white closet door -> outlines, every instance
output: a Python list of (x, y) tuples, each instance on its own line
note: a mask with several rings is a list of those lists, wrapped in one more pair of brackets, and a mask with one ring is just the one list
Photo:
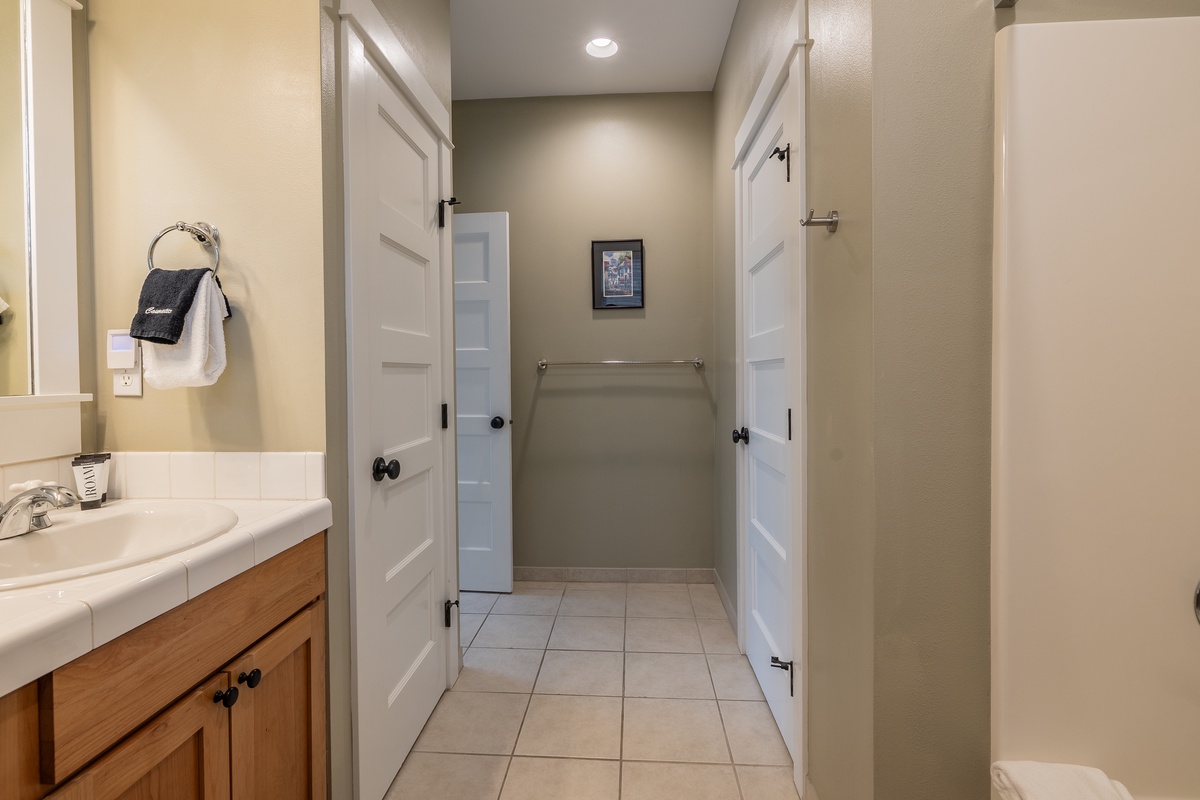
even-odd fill
[(511, 408), (508, 213), (502, 212), (454, 215), (454, 257), (459, 564), (459, 589), (469, 591), (512, 592), (513, 563), (512, 524), (512, 445)]
[(741, 615), (746, 653), (795, 764), (797, 786), (803, 786), (803, 661), (804, 535), (803, 338), (802, 265), (800, 229), (804, 147), (799, 105), (802, 88), (798, 56), (793, 55), (782, 84), (756, 132), (751, 137), (738, 168), (740, 332), (740, 398), (743, 428), (735, 433), (735, 445), (740, 450), (739, 504), (743, 542), (741, 549)]
[[(351, 27), (345, 25), (347, 136), (348, 344), (351, 427), (351, 565), (352, 661), (357, 795), (364, 800), (381, 799), (447, 685), (444, 615), (446, 545), (441, 409), (441, 256), (437, 220), (439, 178), (443, 169), (437, 140), (396, 86), (383, 74)], [(381, 458), (381, 472), (372, 467)]]

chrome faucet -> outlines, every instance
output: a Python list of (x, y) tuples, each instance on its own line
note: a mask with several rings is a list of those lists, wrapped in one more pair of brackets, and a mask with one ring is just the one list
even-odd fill
[(0, 506), (0, 540), (48, 529), (52, 524), (47, 515), (51, 509), (73, 506), (79, 502), (79, 497), (68, 488), (58, 485), (46, 485), (21, 492), (8, 502)]

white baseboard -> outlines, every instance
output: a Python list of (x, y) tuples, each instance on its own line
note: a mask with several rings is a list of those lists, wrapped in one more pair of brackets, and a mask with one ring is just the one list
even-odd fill
[(737, 611), (726, 590), (717, 571), (713, 569), (713, 582), (718, 592), (721, 601), (736, 636), (738, 632)]

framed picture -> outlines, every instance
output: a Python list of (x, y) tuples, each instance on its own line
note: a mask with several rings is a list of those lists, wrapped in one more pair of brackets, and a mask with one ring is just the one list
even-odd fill
[(616, 240), (592, 241), (593, 295), (593, 309), (644, 308), (643, 279), (643, 264), (644, 260), (643, 239), (630, 240)]

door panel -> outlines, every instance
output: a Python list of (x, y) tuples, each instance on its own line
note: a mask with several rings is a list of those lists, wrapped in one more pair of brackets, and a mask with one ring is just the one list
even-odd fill
[[(348, 358), (350, 366), (352, 504), (351, 521), (353, 685), (355, 700), (355, 752), (358, 795), (365, 800), (382, 797), (446, 686), (446, 654), (442, 607), (446, 595), (443, 455), (440, 428), (441, 384), (441, 248), (436, 216), (442, 163), (438, 140), (368, 55), (353, 29), (345, 26), (347, 91), (346, 113)], [(374, 481), (371, 468), (376, 457), (400, 463), (399, 477)]]
[[(459, 562), (461, 590), (505, 592), (512, 590), (512, 524), (511, 425), (508, 252), (508, 214), (502, 213), (456, 215), (454, 220), (456, 368)], [(497, 429), (491, 425), (493, 417), (500, 417), (504, 425)]]
[[(798, 184), (788, 182), (786, 163), (771, 155), (776, 148), (799, 142), (796, 97), (785, 85), (751, 147), (741, 172), (742, 290), (742, 406), (750, 441), (744, 447), (741, 491), (745, 552), (746, 652), (786, 743), (797, 762), (796, 709), (792, 686), (804, 687), (795, 672), (802, 663), (801, 649), (792, 634), (800, 587), (794, 585), (798, 542), (797, 521), (804, 512), (793, 491), (798, 442), (789, 441), (788, 410), (801, 413), (803, 400), (792, 391), (794, 373), (800, 369), (797, 328), (803, 323), (796, 311), (800, 269)], [(793, 663), (790, 671), (772, 667), (772, 658)]]

